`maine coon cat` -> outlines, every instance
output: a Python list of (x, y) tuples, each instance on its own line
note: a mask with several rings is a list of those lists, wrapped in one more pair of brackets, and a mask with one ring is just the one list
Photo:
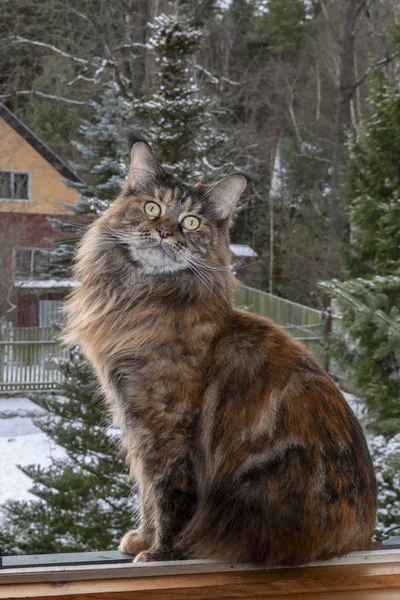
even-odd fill
[(140, 561), (198, 558), (277, 565), (295, 565), (369, 548), (376, 514), (375, 477), (361, 426), (338, 389), (305, 348), (271, 320), (234, 309), (235, 282), (229, 267), (228, 230), (232, 213), (247, 181), (237, 173), (210, 185), (186, 185), (162, 169), (148, 145), (140, 141), (132, 146), (130, 173), (120, 197), (86, 232), (77, 254), (76, 275), (81, 283), (69, 300), (66, 338), (70, 344), (79, 343), (96, 370), (116, 424), (121, 428), (124, 451), (139, 488), (141, 507), (141, 527), (125, 534), (120, 547)]

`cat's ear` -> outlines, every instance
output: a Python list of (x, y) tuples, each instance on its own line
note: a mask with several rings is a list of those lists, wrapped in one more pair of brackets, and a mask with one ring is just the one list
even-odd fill
[(214, 205), (214, 211), (219, 219), (226, 219), (230, 217), (239, 199), (247, 184), (247, 180), (243, 175), (237, 174), (233, 174), (211, 185), (207, 194), (207, 195)]
[(148, 144), (142, 141), (135, 143), (132, 147), (128, 181), (131, 187), (138, 185), (142, 186), (152, 182), (156, 179), (158, 175), (162, 173), (162, 169)]

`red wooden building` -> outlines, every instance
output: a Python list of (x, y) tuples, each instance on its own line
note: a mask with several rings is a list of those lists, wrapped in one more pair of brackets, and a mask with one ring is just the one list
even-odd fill
[(68, 219), (69, 212), (67, 207), (75, 203), (79, 195), (76, 190), (68, 186), (64, 181), (81, 182), (80, 178), (44, 143), (2, 103), (0, 103), (0, 303), (0, 318), (4, 324), (11, 323), (18, 327), (46, 326), (50, 318), (54, 318), (55, 313), (71, 286), (72, 281), (66, 280), (64, 282), (44, 281), (40, 278), (41, 267), (48, 259), (48, 250), (53, 247), (54, 230), (49, 221), (49, 217)]

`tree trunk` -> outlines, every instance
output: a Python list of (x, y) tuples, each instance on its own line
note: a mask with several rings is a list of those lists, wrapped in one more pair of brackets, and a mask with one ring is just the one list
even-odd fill
[(364, 2), (363, 0), (345, 0), (345, 10), (339, 80), (337, 101), (335, 142), (331, 180), (331, 194), (329, 202), (329, 215), (331, 228), (337, 238), (343, 239), (345, 232), (345, 221), (342, 211), (340, 194), (341, 172), (345, 156), (345, 149), (346, 133), (351, 123), (351, 111), (350, 102), (355, 89), (354, 72), (354, 53), (355, 27), (357, 19)]
[[(144, 48), (138, 47), (135, 51), (135, 57), (131, 62), (130, 66), (132, 77), (132, 96), (135, 98), (139, 98), (143, 96), (146, 80), (147, 54), (145, 46)], [(147, 41), (147, 23), (151, 20), (150, 11), (153, 3), (146, 0), (138, 0), (137, 5), (137, 15), (134, 33), (134, 41), (144, 45)]]

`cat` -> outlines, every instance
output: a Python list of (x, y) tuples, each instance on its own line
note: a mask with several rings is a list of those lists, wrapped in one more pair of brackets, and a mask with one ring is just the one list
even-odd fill
[(123, 448), (139, 489), (141, 520), (139, 528), (126, 533), (121, 542), (122, 551), (136, 556), (136, 562), (183, 559), (212, 559), (268, 565), (298, 565), (370, 548), (376, 514), (376, 487), (373, 467), (362, 429), (338, 388), (304, 347), (269, 319), (233, 308), (236, 281), (231, 273), (228, 231), (236, 204), (247, 183), (244, 176), (234, 173), (212, 184), (186, 185), (164, 170), (145, 141), (133, 143), (129, 175), (120, 196), (84, 235), (77, 253), (75, 275), (81, 282), (68, 301), (65, 340), (71, 345), (78, 343), (97, 373), (116, 425), (121, 428)]

